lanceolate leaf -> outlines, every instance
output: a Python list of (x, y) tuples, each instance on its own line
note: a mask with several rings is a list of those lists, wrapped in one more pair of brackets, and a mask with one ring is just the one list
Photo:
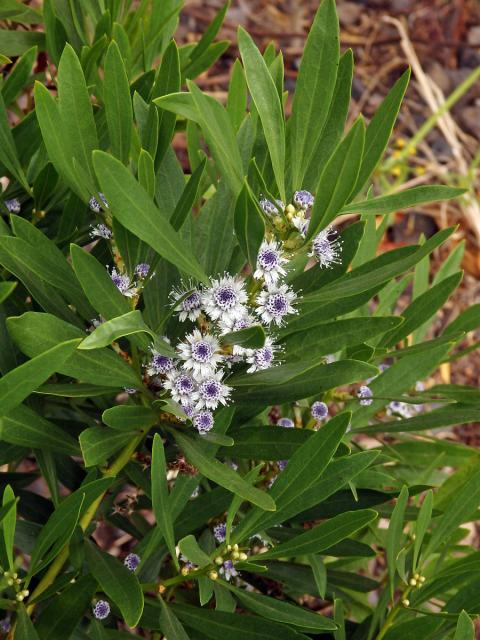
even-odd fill
[(217, 460), (207, 456), (203, 446), (201, 446), (199, 441), (196, 441), (175, 430), (173, 435), (181, 447), (187, 458), (204, 475), (208, 478), (250, 502), (257, 505), (263, 509), (271, 511), (275, 510), (275, 503), (273, 499), (264, 492), (253, 487), (227, 465), (221, 463)]
[(159, 623), (161, 631), (168, 637), (169, 636), (178, 640), (189, 640), (189, 637), (181, 624), (169, 606), (160, 597), (161, 614), (160, 612)]
[(162, 533), (168, 548), (178, 569), (178, 563), (175, 551), (175, 540), (172, 515), (170, 507), (167, 479), (167, 469), (163, 444), (159, 434), (155, 434), (153, 443), (151, 472), (152, 500), (152, 504), (157, 525)]
[(315, 553), (319, 553), (343, 540), (364, 527), (375, 519), (378, 515), (374, 510), (363, 510), (348, 512), (344, 513), (301, 534), (289, 541), (279, 545), (273, 549), (261, 554), (257, 557), (252, 557), (252, 560), (268, 559), (280, 557), (293, 557)]
[(115, 603), (120, 610), (128, 626), (135, 627), (138, 623), (143, 612), (144, 600), (141, 587), (136, 576), (114, 557), (99, 550), (95, 545), (88, 543), (86, 547), (87, 560), (90, 571), (108, 597)]
[(245, 184), (242, 189), (237, 199), (234, 215), (234, 227), (237, 240), (246, 258), (252, 269), (256, 268), (257, 253), (264, 238), (265, 232), (265, 226), (262, 215), (256, 202), (252, 196), (247, 184)]
[(105, 153), (99, 151), (94, 154), (94, 165), (101, 186), (113, 215), (128, 229), (151, 247), (167, 260), (189, 275), (196, 277), (201, 281), (205, 281), (206, 277), (191, 252), (172, 228), (169, 223), (148, 197), (146, 193), (129, 171), (119, 161)]
[(349, 198), (357, 179), (359, 169), (363, 154), (365, 130), (363, 120), (359, 119), (352, 127), (348, 134), (337, 147), (321, 174), (317, 187), (315, 201), (306, 239), (314, 237), (317, 232), (326, 227), (335, 217)]
[(115, 156), (124, 163), (128, 161), (133, 120), (133, 112), (128, 79), (120, 50), (116, 42), (112, 41), (109, 46), (105, 57), (104, 70), (105, 74), (104, 83), (104, 101), (111, 148)]
[(79, 346), (80, 350), (95, 349), (107, 346), (119, 338), (139, 333), (147, 333), (155, 340), (156, 336), (154, 332), (146, 325), (139, 310), (135, 310), (107, 321), (101, 324), (86, 338), (82, 342)]
[(63, 364), (72, 354), (79, 345), (79, 340), (75, 339), (60, 343), (42, 354), (37, 356), (8, 373), (0, 379), (0, 414), (5, 415), (17, 406), (32, 392), (63, 365)]
[(239, 48), (244, 66), (247, 84), (261, 121), (272, 164), (274, 174), (281, 199), (285, 201), (285, 125), (282, 105), (276, 88), (265, 61), (248, 33), (241, 26), (238, 31)]
[[(310, 188), (302, 183), (311, 157), (315, 153), (317, 142), (323, 134), (323, 128), (328, 115), (334, 92), (339, 60), (339, 27), (334, 0), (323, 0), (317, 12), (307, 40), (300, 67), (293, 100), (291, 117), (288, 123), (288, 153), (291, 160), (292, 184), (293, 189)], [(338, 122), (342, 121), (338, 112), (334, 114)]]

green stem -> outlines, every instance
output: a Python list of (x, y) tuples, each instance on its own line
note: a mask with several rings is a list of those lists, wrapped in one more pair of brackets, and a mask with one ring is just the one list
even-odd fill
[[(31, 599), (34, 600), (48, 588), (52, 585), (67, 560), (69, 555), (69, 545), (67, 544), (61, 551), (49, 568), (41, 580), (32, 594)], [(137, 447), (143, 439), (148, 430), (144, 430), (132, 439), (132, 440), (122, 451), (116, 460), (106, 469), (103, 472), (104, 477), (116, 477), (130, 460)], [(104, 497), (106, 492), (103, 492), (90, 506), (82, 516), (79, 523), (83, 531), (87, 529)], [(31, 615), (35, 607), (35, 601), (27, 606), (27, 612)]]
[(397, 603), (393, 606), (388, 615), (381, 629), (380, 630), (376, 640), (383, 640), (388, 631), (392, 626), (397, 616), (400, 611), (404, 606), (402, 603), (404, 599), (408, 596), (411, 590), (411, 587), (408, 587), (403, 593), (401, 597)]

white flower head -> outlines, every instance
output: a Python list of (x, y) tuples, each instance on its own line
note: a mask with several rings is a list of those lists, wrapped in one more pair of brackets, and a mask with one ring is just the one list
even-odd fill
[(110, 274), (109, 274), (113, 282), (120, 292), (126, 297), (132, 297), (136, 295), (136, 288), (135, 283), (131, 281), (130, 277), (125, 273), (120, 272), (113, 266)]
[(309, 191), (303, 190), (299, 190), (294, 193), (293, 197), (293, 201), (296, 206), (301, 209), (307, 210), (313, 207), (314, 201), (314, 197)]
[(256, 301), (258, 306), (257, 311), (263, 323), (268, 325), (274, 322), (278, 327), (284, 323), (286, 315), (299, 313), (292, 305), (295, 301), (297, 296), (293, 290), (286, 284), (282, 284), (277, 286), (273, 286), (261, 292), (257, 297)]
[(246, 358), (246, 362), (251, 366), (247, 369), (247, 373), (252, 373), (256, 371), (267, 369), (274, 365), (275, 355), (280, 349), (277, 345), (275, 345), (271, 337), (267, 337), (263, 347), (256, 349), (250, 351)]
[(307, 233), (309, 227), (310, 221), (308, 218), (305, 218), (303, 211), (291, 217), (291, 221), (293, 225), (299, 232), (302, 237), (305, 237)]
[(178, 344), (177, 349), (180, 359), (183, 360), (183, 368), (193, 372), (194, 377), (202, 377), (207, 376), (214, 372), (217, 367), (222, 361), (223, 357), (219, 352), (219, 342), (215, 336), (208, 334), (203, 334), (197, 329), (185, 337), (185, 341)]
[(234, 566), (233, 560), (225, 560), (219, 570), (219, 573), (229, 582), (231, 578), (236, 577), (238, 573)]
[(208, 433), (212, 429), (214, 425), (214, 420), (213, 416), (211, 412), (207, 410), (203, 410), (198, 413), (194, 416), (192, 421), (194, 426), (197, 430), (200, 435), (204, 435)]
[(219, 404), (226, 405), (228, 401), (231, 392), (231, 388), (222, 382), (222, 371), (218, 371), (210, 375), (199, 381), (198, 386), (198, 390), (196, 395), (197, 403), (196, 407), (197, 411), (201, 410), (205, 408), (212, 410), (215, 410)]
[(322, 268), (329, 268), (336, 264), (341, 264), (342, 260), (341, 261), (342, 244), (341, 240), (337, 238), (337, 232), (332, 226), (328, 226), (318, 234), (317, 234), (312, 243), (312, 248), (309, 256), (314, 257)]
[(286, 272), (283, 267), (288, 261), (283, 255), (279, 244), (274, 240), (268, 241), (264, 240), (258, 252), (257, 259), (256, 270), (252, 276), (256, 279), (264, 278), (266, 285), (272, 285), (276, 283), (280, 277), (285, 276)]
[(189, 320), (194, 321), (198, 318), (202, 310), (202, 300), (201, 291), (192, 284), (192, 282), (189, 282), (171, 290), (170, 294), (170, 298), (175, 306), (174, 309), (178, 314), (179, 320), (183, 322), (188, 318)]
[(99, 196), (102, 203), (100, 203), (95, 196), (91, 196), (89, 203), (89, 208), (94, 212), (98, 214), (101, 213), (102, 209), (108, 209), (108, 203), (103, 193), (99, 192)]
[(21, 212), (21, 204), (19, 200), (20, 199), (14, 198), (12, 199), (6, 200), (4, 203), (6, 207), (10, 213), (17, 214)]
[(187, 406), (192, 400), (196, 400), (197, 396), (197, 385), (193, 377), (184, 371), (174, 368), (167, 372), (165, 381), (162, 385), (170, 391), (171, 396), (174, 401)]
[(203, 292), (202, 297), (203, 308), (211, 320), (225, 320), (237, 317), (243, 308), (243, 304), (247, 301), (247, 296), (242, 279), (233, 277), (225, 273), (222, 277), (211, 280), (211, 286)]

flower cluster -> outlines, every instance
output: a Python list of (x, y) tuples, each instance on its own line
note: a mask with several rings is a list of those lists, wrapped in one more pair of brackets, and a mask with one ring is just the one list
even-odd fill
[[(264, 213), (282, 227), (286, 219), (288, 226), (305, 239), (309, 228), (311, 211), (315, 201), (314, 197), (309, 191), (300, 190), (293, 194), (292, 203), (286, 205), (278, 199), (274, 202), (262, 197), (259, 201), (260, 206)], [(341, 241), (337, 236), (337, 231), (330, 225), (318, 233), (313, 239), (309, 256), (315, 258), (321, 268), (330, 268), (336, 264), (341, 264), (341, 254), (342, 248)]]
[[(140, 282), (132, 280), (126, 272), (116, 268), (117, 267), (112, 267), (111, 271), (109, 274), (113, 282), (122, 295), (129, 298), (132, 298), (138, 295)], [(143, 281), (148, 275), (150, 271), (150, 264), (142, 263), (135, 266), (135, 274), (138, 278), (139, 281)], [(98, 225), (97, 231), (99, 227), (109, 228), (104, 225)], [(95, 235), (99, 236), (101, 234), (97, 233)]]

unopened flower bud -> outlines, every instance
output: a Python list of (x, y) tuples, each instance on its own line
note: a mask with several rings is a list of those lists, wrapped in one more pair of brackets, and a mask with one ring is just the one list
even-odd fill
[(224, 559), (222, 558), (224, 557), (219, 556), (215, 558), (215, 564), (219, 565), (223, 564)]
[(24, 600), (24, 596), (20, 593), (19, 592), (16, 596), (16, 600), (20, 602), (22, 602)]
[(411, 578), (409, 581), (409, 585), (412, 586), (416, 586), (417, 584), (417, 580), (415, 578)]
[(241, 554), (237, 551), (233, 551), (231, 555), (232, 559), (237, 560), (239, 559), (240, 555)]
[(208, 577), (212, 580), (217, 580), (218, 578), (218, 572), (213, 570), (209, 572)]
[(185, 566), (181, 568), (181, 573), (183, 576), (187, 576), (189, 573), (189, 568)]
[(295, 214), (296, 212), (296, 211), (295, 207), (291, 204), (290, 204), (286, 207), (285, 211), (288, 217), (288, 214)]
[(239, 554), (239, 560), (242, 561), (246, 561), (248, 558), (247, 554), (243, 552)]
[(419, 581), (421, 584), (425, 583), (426, 579), (426, 577), (425, 576), (421, 576), (419, 577)]
[(410, 603), (410, 601), (406, 598), (402, 600), (402, 605), (405, 607), (409, 607)]

